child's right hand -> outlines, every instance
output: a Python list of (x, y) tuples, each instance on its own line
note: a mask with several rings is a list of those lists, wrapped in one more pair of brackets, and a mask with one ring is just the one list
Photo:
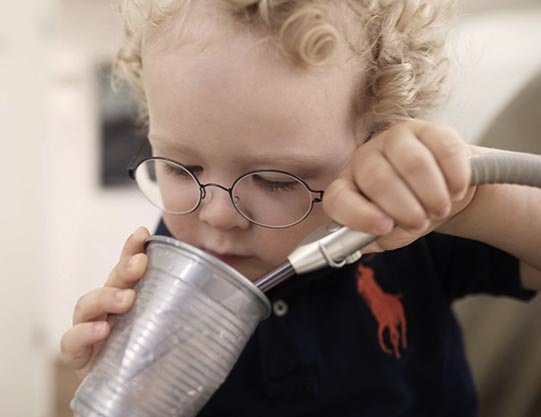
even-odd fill
[(61, 340), (61, 357), (64, 363), (73, 369), (80, 379), (84, 378), (102, 344), (110, 333), (112, 319), (118, 314), (126, 313), (133, 305), (135, 298), (135, 292), (132, 288), (143, 275), (147, 266), (148, 258), (144, 250), (144, 241), (150, 234), (146, 228), (141, 227), (127, 239), (120, 256), (120, 260), (112, 270), (104, 286), (96, 289), (82, 296), (75, 306), (73, 317), (73, 326), (63, 336)]

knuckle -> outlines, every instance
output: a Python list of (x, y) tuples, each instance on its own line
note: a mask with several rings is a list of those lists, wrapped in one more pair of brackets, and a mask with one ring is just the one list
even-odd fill
[(346, 188), (345, 184), (345, 180), (339, 178), (329, 185), (325, 191), (324, 196), (322, 201), (323, 207), (326, 212), (330, 212), (335, 211), (339, 204), (340, 199), (342, 194)]
[(430, 136), (438, 138), (441, 142), (441, 146), (439, 152), (442, 158), (453, 158), (457, 156), (465, 155), (466, 145), (456, 130), (445, 124), (441, 123), (430, 123), (425, 128), (425, 133)]
[(431, 211), (438, 213), (440, 213), (449, 208), (450, 204), (450, 200), (447, 198), (442, 197), (438, 199), (433, 203), (431, 207)]
[(404, 218), (404, 226), (409, 227), (417, 228), (420, 225), (424, 223), (427, 219), (426, 215), (423, 210), (419, 209), (412, 209)]
[(435, 220), (441, 220), (445, 218), (450, 214), (451, 210), (451, 204), (446, 202), (447, 203), (442, 203), (428, 208), (430, 215), (431, 218)]
[(415, 152), (406, 153), (403, 154), (402, 163), (407, 174), (425, 171), (427, 167), (427, 161), (423, 155)]
[(441, 153), (441, 158), (446, 159), (453, 159), (458, 157), (462, 157), (466, 155), (465, 148), (465, 144), (459, 141), (451, 140), (447, 140), (442, 144)]
[(111, 275), (120, 277), (124, 275), (130, 270), (130, 262), (133, 257), (134, 256), (130, 256), (124, 259), (120, 259), (116, 265), (112, 268)]
[(336, 200), (334, 199), (329, 199), (323, 202), (323, 211), (331, 218), (338, 220), (337, 218), (340, 217), (340, 207)]
[(389, 182), (389, 176), (385, 172), (381, 171), (374, 171), (363, 178), (363, 183), (359, 185), (362, 190), (370, 193), (372, 192), (376, 192), (381, 190), (387, 186)]
[(407, 223), (409, 227), (414, 228), (412, 229), (417, 230), (424, 224), (426, 220), (426, 216), (422, 215), (423, 216), (412, 216), (412, 217), (408, 219)]
[(458, 138), (458, 133), (448, 125), (444, 123), (438, 122), (431, 122), (424, 125), (421, 132), (425, 135), (439, 137), (443, 139), (448, 138)]

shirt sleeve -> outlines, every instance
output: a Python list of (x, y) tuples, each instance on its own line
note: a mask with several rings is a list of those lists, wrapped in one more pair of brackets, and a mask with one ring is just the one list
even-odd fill
[(519, 269), (519, 259), (499, 249), (478, 241), (436, 233), (427, 236), (437, 268), (440, 269), (444, 288), (450, 300), (456, 299), (471, 294), (488, 294), (500, 296), (508, 296), (523, 300), (531, 299), (537, 293), (526, 289), (522, 286)]

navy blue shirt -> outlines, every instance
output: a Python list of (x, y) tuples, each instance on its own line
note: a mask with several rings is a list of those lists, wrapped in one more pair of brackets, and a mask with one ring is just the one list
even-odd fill
[[(276, 308), (274, 313), (260, 324), (249, 341), (229, 376), (197, 416), (203, 417), (236, 416), (316, 417), (383, 416), (475, 416), (477, 411), (475, 391), (465, 355), (460, 328), (451, 308), (452, 301), (468, 294), (483, 293), (529, 299), (535, 294), (523, 289), (520, 284), (517, 259), (506, 253), (480, 242), (432, 233), (403, 248), (365, 257), (358, 262), (338, 270), (326, 269), (310, 274), (293, 277), (268, 292), (267, 296)], [(171, 236), (162, 221), (156, 234)]]

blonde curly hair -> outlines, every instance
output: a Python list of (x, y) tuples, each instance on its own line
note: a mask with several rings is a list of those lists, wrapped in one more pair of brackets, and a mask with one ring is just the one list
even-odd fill
[[(445, 45), (450, 19), (455, 16), (456, 6), (455, 0), (212, 0), (212, 5), (223, 14), (269, 38), (292, 63), (301, 66), (318, 66), (331, 61), (343, 39), (362, 65), (353, 99), (354, 103), (366, 102), (367, 94), (369, 101), (368, 111), (373, 130), (380, 130), (400, 120), (424, 117), (445, 98), (445, 82), (449, 61)], [(120, 12), (124, 22), (125, 38), (114, 65), (114, 72), (117, 78), (127, 80), (142, 101), (144, 120), (146, 103), (142, 80), (142, 50), (147, 32), (157, 29), (170, 17), (183, 16), (197, 0), (120, 0)], [(367, 111), (365, 103), (363, 113)]]

